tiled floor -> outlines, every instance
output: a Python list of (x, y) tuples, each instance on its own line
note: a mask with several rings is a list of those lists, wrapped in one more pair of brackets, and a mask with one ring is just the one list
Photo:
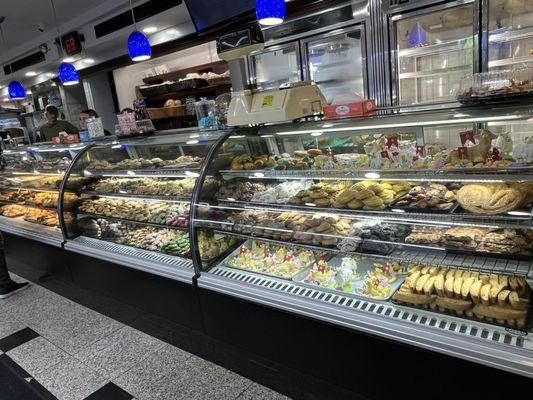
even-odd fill
[[(19, 374), (39, 390), (44, 399), (75, 400), (112, 400), (237, 399), (242, 400), (283, 399), (287, 398), (241, 376), (71, 301), (33, 283), (30, 288), (6, 300), (0, 300), (0, 355), (2, 361), (15, 366)], [(2, 397), (2, 389), (0, 385), (0, 400)], [(19, 282), (24, 279), (14, 276)]]

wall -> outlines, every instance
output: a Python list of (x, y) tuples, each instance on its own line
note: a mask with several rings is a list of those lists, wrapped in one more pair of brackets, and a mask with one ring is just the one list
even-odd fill
[(109, 81), (107, 72), (100, 72), (102, 73), (95, 74), (83, 80), (83, 85), (89, 108), (94, 109), (102, 120), (104, 128), (113, 133), (115, 124), (117, 124), (117, 120), (115, 114), (112, 91)]
[(154, 67), (163, 64), (167, 66), (170, 71), (182, 69), (212, 62), (219, 60), (216, 50), (215, 41), (209, 43), (197, 46), (162, 57), (122, 68), (113, 71), (115, 82), (117, 95), (120, 109), (131, 107), (133, 102), (136, 98), (135, 91), (135, 87), (145, 84), (141, 80), (150, 74), (155, 74)]

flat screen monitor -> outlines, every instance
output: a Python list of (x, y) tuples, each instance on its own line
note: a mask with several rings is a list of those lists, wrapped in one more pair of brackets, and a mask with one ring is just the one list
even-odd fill
[(202, 33), (228, 22), (235, 18), (239, 17), (252, 12), (255, 8), (255, 0), (185, 0), (188, 9), (197, 32)]

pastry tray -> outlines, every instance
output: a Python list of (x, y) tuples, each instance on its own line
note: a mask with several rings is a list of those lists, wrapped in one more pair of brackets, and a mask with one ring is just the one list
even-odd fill
[[(357, 260), (359, 274), (361, 275), (361, 279), (355, 281), (353, 292), (347, 292), (328, 287), (313, 284), (305, 282), (305, 278), (309, 275), (311, 268), (308, 268), (295, 275), (292, 280), (300, 285), (315, 289), (319, 288), (334, 294), (341, 294), (356, 298), (365, 298), (375, 300), (380, 300), (384, 301), (391, 298), (405, 280), (405, 274), (400, 273), (396, 275), (397, 279), (391, 285), (391, 291), (389, 295), (383, 298), (373, 297), (361, 294), (365, 280), (364, 278), (367, 272), (372, 272), (375, 268), (374, 264), (379, 262), (376, 260), (367, 257)], [(336, 256), (327, 262), (331, 268), (339, 268), (342, 263), (342, 256)]]
[(533, 99), (533, 91), (522, 91), (522, 92), (510, 94), (490, 94), (483, 96), (458, 96), (457, 99), (460, 104), (467, 106), (472, 105), (493, 104), (497, 104), (507, 102), (531, 102)]
[(410, 195), (405, 194), (387, 206), (390, 210), (392, 208), (396, 209), (400, 209), (410, 213), (421, 213), (450, 214), (455, 212), (459, 205), (457, 201), (452, 202), (454, 203), (448, 210), (444, 210), (436, 208), (435, 206), (431, 206), (426, 208), (418, 207), (412, 207), (397, 205), (398, 202), (408, 197)]
[[(221, 262), (221, 265), (225, 266), (225, 267), (257, 274), (276, 278), (281, 279), (291, 280), (295, 276), (303, 271), (309, 270), (312, 264), (312, 263), (306, 266), (299, 271), (293, 275), (289, 276), (285, 276), (267, 273), (268, 272), (257, 271), (249, 269), (236, 267), (229, 264), (229, 261), (238, 256), (242, 247), (251, 248), (251, 243), (255, 240), (247, 240), (246, 242), (239, 246), (228, 256)], [(287, 246), (283, 246), (289, 248), (294, 247), (289, 244)], [(270, 246), (270, 244), (266, 242), (262, 242), (264, 243)], [(260, 239), (255, 241), (261, 241)]]

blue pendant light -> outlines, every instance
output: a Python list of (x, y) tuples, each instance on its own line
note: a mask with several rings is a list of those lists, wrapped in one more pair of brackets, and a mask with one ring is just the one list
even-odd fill
[(76, 69), (73, 65), (63, 62), (59, 67), (59, 78), (62, 83), (66, 86), (75, 85), (79, 83), (79, 77), (78, 73)]
[(128, 50), (131, 60), (135, 62), (145, 61), (151, 58), (151, 47), (147, 37), (142, 33), (138, 31), (133, 31), (130, 35), (128, 39)]
[(284, 22), (286, 11), (285, 0), (256, 0), (256, 13), (258, 21), (262, 25), (269, 26), (278, 25)]
[(25, 99), (26, 95), (26, 91), (21, 82), (17, 81), (11, 81), (8, 86), (8, 92), (10, 99), (15, 100), (21, 100)]

